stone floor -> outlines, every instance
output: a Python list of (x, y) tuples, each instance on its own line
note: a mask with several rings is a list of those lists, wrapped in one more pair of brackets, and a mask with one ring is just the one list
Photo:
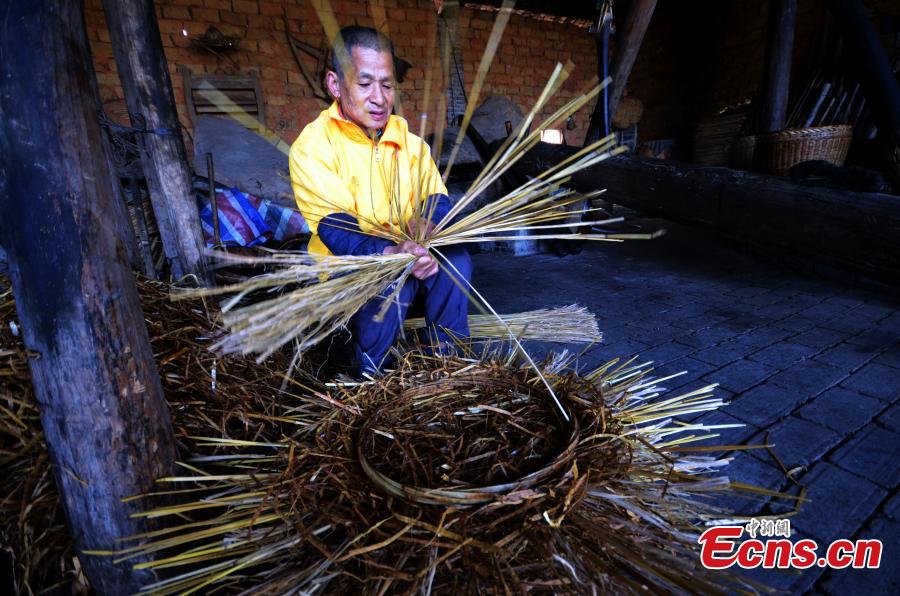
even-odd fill
[[(668, 235), (651, 242), (596, 243), (577, 255), (560, 258), (550, 255), (518, 257), (503, 253), (475, 254), (475, 285), (500, 313), (577, 303), (588, 306), (598, 318), (605, 340), (582, 357), (585, 366), (637, 354), (642, 361), (652, 360), (660, 374), (688, 371), (665, 385), (671, 389), (689, 389), (715, 382), (731, 404), (703, 418), (711, 422), (744, 425), (722, 431), (722, 443), (769, 443), (791, 478), (765, 449), (740, 452), (728, 470), (733, 479), (794, 493), (805, 486), (809, 500), (791, 520), (796, 537), (813, 537), (822, 545), (838, 538), (879, 538), (884, 544), (881, 570), (826, 570), (815, 567), (798, 574), (774, 571), (753, 574), (755, 578), (792, 593), (838, 593), (865, 590), (874, 594), (900, 593), (900, 567), (896, 564), (900, 542), (900, 464), (900, 291), (894, 288), (829, 281), (742, 254), (705, 231), (657, 220), (643, 223), (668, 228)], [(733, 502), (746, 514), (782, 512), (766, 501)]]

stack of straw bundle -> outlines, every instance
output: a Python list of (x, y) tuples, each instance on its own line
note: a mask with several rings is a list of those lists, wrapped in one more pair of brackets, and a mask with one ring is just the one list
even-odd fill
[(721, 427), (677, 422), (676, 417), (717, 409), (723, 403), (711, 394), (712, 385), (677, 397), (660, 397), (661, 389), (641, 365), (611, 362), (583, 375), (568, 369), (573, 359), (560, 354), (542, 364), (542, 375), (549, 380), (569, 417), (562, 417), (533, 367), (513, 351), (438, 357), (412, 351), (403, 357), (397, 370), (377, 380), (363, 383), (293, 385), (297, 394), (269, 418), (271, 429), (256, 441), (196, 437), (197, 454), (185, 463), (185, 475), (163, 479), (172, 489), (196, 496), (194, 502), (146, 510), (146, 516), (167, 517), (180, 524), (150, 535), (132, 537), (135, 545), (98, 555), (124, 560), (151, 555), (157, 559), (139, 565), (169, 576), (145, 589), (147, 593), (167, 594), (202, 590), (270, 594), (326, 591), (344, 593), (501, 593), (533, 591), (642, 593), (648, 590), (706, 593), (748, 588), (739, 578), (701, 568), (695, 541), (703, 525), (733, 514), (716, 507), (712, 496), (730, 491), (773, 494), (731, 481), (721, 474), (733, 446), (694, 446)]

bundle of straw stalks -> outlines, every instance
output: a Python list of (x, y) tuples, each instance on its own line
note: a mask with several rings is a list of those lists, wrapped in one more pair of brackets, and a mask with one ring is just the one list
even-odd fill
[[(575, 304), (555, 309), (541, 309), (510, 315), (502, 315), (500, 321), (492, 315), (469, 315), (468, 321), (471, 337), (505, 339), (510, 332), (520, 339), (564, 343), (597, 343), (603, 340), (595, 316), (584, 307)], [(425, 318), (411, 318), (404, 322), (404, 330), (411, 331), (426, 328)]]
[(524, 593), (532, 590), (569, 593), (643, 593), (648, 590), (717, 593), (749, 587), (740, 579), (700, 567), (696, 539), (704, 525), (733, 514), (715, 506), (714, 496), (732, 491), (773, 494), (729, 481), (721, 472), (735, 446), (698, 446), (720, 427), (678, 422), (676, 418), (721, 407), (710, 386), (676, 397), (665, 397), (644, 366), (611, 362), (583, 375), (569, 369), (573, 359), (563, 354), (547, 359), (541, 367), (569, 416), (561, 417), (536, 371), (514, 351), (439, 357), (411, 351), (400, 360), (397, 370), (372, 382), (333, 384), (294, 384), (295, 396), (282, 400), (267, 439), (240, 442), (219, 437), (197, 438), (197, 453), (185, 463), (185, 475), (162, 479), (168, 489), (180, 489), (196, 500), (146, 511), (146, 516), (171, 518), (172, 528), (131, 538), (131, 545), (99, 555), (122, 560), (151, 554), (155, 560), (138, 564), (166, 578), (145, 588), (147, 593), (165, 594), (200, 591), (265, 594), (327, 592), (344, 593)]

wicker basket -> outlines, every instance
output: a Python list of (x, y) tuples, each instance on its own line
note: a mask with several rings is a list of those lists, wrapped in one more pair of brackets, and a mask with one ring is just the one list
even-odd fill
[(795, 129), (790, 129), (756, 136), (755, 151), (755, 160), (760, 170), (782, 176), (795, 164), (811, 160), (825, 160), (839, 166), (844, 163), (852, 138), (852, 125), (833, 125)]

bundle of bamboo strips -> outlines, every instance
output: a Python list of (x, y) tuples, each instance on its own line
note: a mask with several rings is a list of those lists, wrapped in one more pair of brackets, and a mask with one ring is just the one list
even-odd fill
[[(147, 593), (167, 594), (203, 590), (265, 594), (327, 591), (345, 593), (485, 593), (529, 591), (643, 593), (647, 590), (709, 593), (749, 588), (741, 579), (701, 568), (696, 539), (704, 525), (735, 514), (715, 506), (712, 496), (737, 491), (753, 496), (775, 494), (730, 481), (722, 473), (735, 446), (695, 446), (723, 426), (678, 422), (677, 417), (713, 410), (723, 405), (708, 386), (677, 397), (661, 397), (660, 380), (649, 379), (644, 366), (611, 362), (583, 375), (569, 369), (572, 358), (561, 354), (543, 363), (542, 370), (569, 412), (568, 420), (558, 415), (548, 392), (527, 360), (498, 351), (441, 358), (416, 352), (405, 354), (396, 371), (370, 383), (294, 384), (296, 395), (280, 402), (278, 413), (268, 419), (287, 423), (251, 442), (197, 437), (197, 453), (185, 463), (185, 474), (162, 481), (198, 497), (192, 502), (149, 510), (144, 515), (170, 517), (175, 524), (163, 533), (132, 537), (134, 544), (113, 552), (95, 554), (122, 560), (150, 554), (157, 558), (140, 566), (168, 572), (169, 577), (145, 588)], [(285, 427), (294, 430), (276, 440)]]

